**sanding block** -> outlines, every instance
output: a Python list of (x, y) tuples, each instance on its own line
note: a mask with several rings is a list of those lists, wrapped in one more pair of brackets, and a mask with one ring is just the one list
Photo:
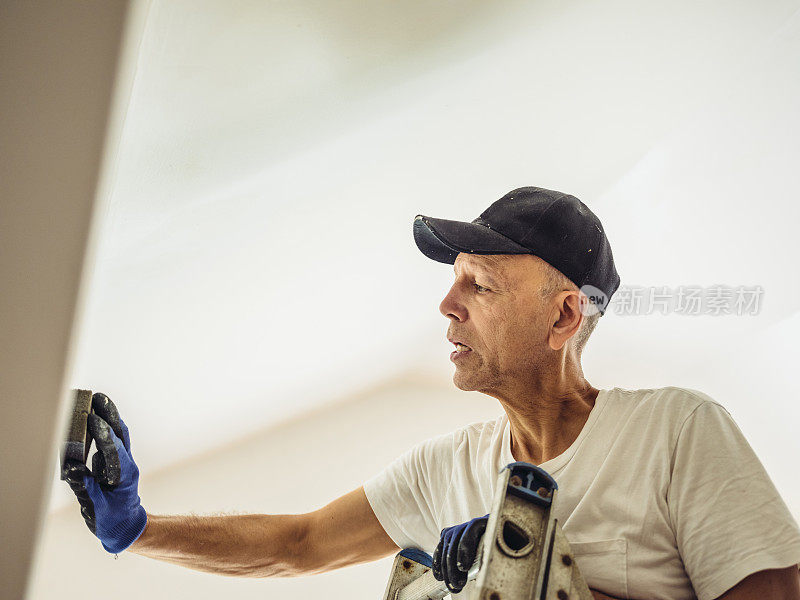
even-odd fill
[(91, 473), (101, 486), (106, 489), (112, 489), (119, 484), (121, 475), (120, 459), (115, 445), (112, 439), (112, 430), (116, 428), (121, 436), (120, 419), (116, 407), (105, 394), (85, 390), (73, 390), (74, 402), (66, 438), (61, 450), (61, 479), (68, 481), (71, 485), (76, 484), (75, 477), (76, 472), (83, 473), (88, 472), (87, 461), (93, 441), (96, 451), (93, 456)]
[(85, 464), (88, 458), (92, 439), (89, 432), (87, 423), (89, 415), (92, 411), (92, 392), (88, 390), (73, 389), (73, 409), (71, 413), (66, 439), (61, 450), (61, 479), (66, 480), (65, 461), (69, 459)]

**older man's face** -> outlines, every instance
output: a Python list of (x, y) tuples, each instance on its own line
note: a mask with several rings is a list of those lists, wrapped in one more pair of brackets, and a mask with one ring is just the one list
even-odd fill
[(467, 347), (456, 346), (451, 358), (455, 365), (454, 384), (461, 389), (485, 391), (502, 390), (517, 381), (529, 380), (533, 369), (541, 367), (549, 329), (545, 323), (545, 302), (540, 296), (540, 289), (546, 278), (541, 259), (531, 255), (476, 255), (460, 253), (454, 264), (455, 282), (440, 305), (440, 312), (450, 320), (447, 336), (451, 342), (459, 342)]

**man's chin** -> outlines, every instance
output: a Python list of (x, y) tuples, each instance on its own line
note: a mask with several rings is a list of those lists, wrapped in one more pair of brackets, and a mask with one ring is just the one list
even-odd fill
[(463, 391), (476, 391), (479, 389), (478, 380), (474, 377), (470, 377), (468, 374), (460, 372), (457, 367), (453, 377), (453, 384), (459, 389)]

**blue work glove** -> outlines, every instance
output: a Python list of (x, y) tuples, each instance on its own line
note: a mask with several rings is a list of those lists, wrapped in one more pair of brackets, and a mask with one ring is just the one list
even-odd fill
[(138, 493), (139, 470), (132, 457), (128, 429), (111, 400), (103, 394), (97, 392), (92, 398), (94, 413), (88, 415), (87, 427), (97, 447), (90, 470), (81, 462), (69, 459), (64, 464), (64, 476), (81, 505), (81, 513), (91, 532), (99, 538), (105, 551), (116, 554), (128, 548), (144, 531), (147, 521), (146, 511), (141, 505)]
[(482, 537), (486, 529), (488, 519), (488, 515), (476, 518), (462, 524), (446, 528), (442, 530), (439, 543), (434, 552), (432, 559), (432, 571), (435, 579), (445, 582), (450, 593), (459, 593), (467, 583), (468, 572), (475, 560)]

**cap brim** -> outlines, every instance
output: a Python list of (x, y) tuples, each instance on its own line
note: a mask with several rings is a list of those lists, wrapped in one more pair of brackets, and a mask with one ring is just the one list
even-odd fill
[(413, 231), (415, 242), (422, 253), (433, 260), (444, 263), (453, 264), (459, 253), (482, 254), (532, 254), (531, 250), (514, 242), (508, 238), (484, 225), (474, 223), (432, 218), (417, 214), (413, 226)]

